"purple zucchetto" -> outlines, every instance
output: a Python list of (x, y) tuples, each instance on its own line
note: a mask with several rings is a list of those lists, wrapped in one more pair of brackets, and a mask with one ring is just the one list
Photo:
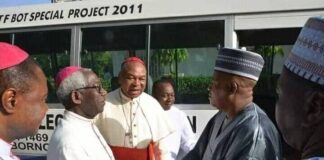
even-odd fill
[(21, 63), (26, 60), (29, 56), (25, 51), (18, 47), (5, 42), (0, 42), (0, 70), (7, 69), (7, 68), (15, 66)]
[(67, 67), (66, 67), (60, 70), (57, 74), (55, 78), (55, 82), (57, 87), (59, 87), (62, 82), (67, 78), (73, 74), (73, 73), (81, 70), (82, 68), (78, 66), (69, 66)]
[(290, 54), (284, 64), (287, 69), (301, 77), (305, 79), (324, 86), (324, 17), (311, 17), (306, 23), (302, 29), (296, 41)]
[(256, 81), (258, 80), (262, 70), (264, 63), (262, 56), (256, 53), (239, 49), (227, 48), (222, 48), (219, 52), (217, 56), (217, 57), (214, 70), (228, 73), (245, 77), (252, 79)]

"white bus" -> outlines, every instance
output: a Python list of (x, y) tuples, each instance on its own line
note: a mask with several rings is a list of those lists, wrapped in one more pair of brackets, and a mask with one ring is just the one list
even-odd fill
[(118, 74), (121, 62), (128, 56), (139, 56), (145, 60), (148, 70), (148, 83), (146, 92), (151, 93), (152, 82), (164, 76), (174, 77), (176, 88), (176, 106), (186, 111), (189, 115), (193, 128), (199, 135), (210, 117), (216, 112), (208, 103), (208, 93), (207, 89), (210, 82), (216, 55), (221, 47), (233, 47), (238, 48), (245, 47), (250, 50), (260, 53), (266, 61), (265, 67), (255, 91), (255, 100), (268, 114), (270, 118), (274, 121), (275, 88), (277, 78), (281, 71), (285, 57), (290, 51), (296, 39), (301, 28), (309, 17), (324, 15), (324, 0), (318, 0), (200, 0), (163, 0), (159, 1), (147, 0), (117, 0), (113, 1), (97, 0), (63, 2), (59, 3), (0, 8), (0, 40), (20, 46), (33, 56), (43, 68), (48, 79), (49, 93), (48, 103), (51, 109), (40, 129), (40, 133), (35, 136), (16, 141), (17, 152), (21, 154), (46, 155), (48, 136), (55, 126), (56, 120), (61, 116), (62, 106), (58, 103), (55, 93), (53, 78), (59, 69), (68, 65), (76, 65), (92, 68), (101, 78), (105, 88), (110, 91), (117, 87), (115, 79)]

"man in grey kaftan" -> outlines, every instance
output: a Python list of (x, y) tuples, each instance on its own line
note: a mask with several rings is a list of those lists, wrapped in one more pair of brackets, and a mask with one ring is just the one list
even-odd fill
[(257, 82), (264, 63), (263, 58), (258, 54), (252, 52), (236, 49), (224, 48), (219, 51), (217, 58), (212, 82), (210, 88), (210, 103), (220, 110), (208, 123), (193, 150), (187, 154), (184, 160), (244, 160), (248, 159), (265, 160), (263, 159), (274, 160), (281, 159), (281, 146), (280, 137), (276, 128), (268, 117), (253, 101), (253, 89)]

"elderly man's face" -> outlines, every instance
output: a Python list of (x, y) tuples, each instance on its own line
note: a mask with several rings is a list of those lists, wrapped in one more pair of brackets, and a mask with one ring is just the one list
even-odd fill
[(128, 62), (128, 63), (124, 65), (127, 65), (123, 71), (122, 70), (119, 76), (119, 80), (118, 80), (123, 93), (126, 96), (130, 98), (135, 98), (139, 96), (144, 90), (146, 86), (146, 70), (145, 66), (141, 63), (134, 61), (136, 62)]
[(103, 88), (99, 78), (97, 76), (94, 72), (90, 71), (84, 71), (84, 76), (85, 76), (88, 83), (88, 86), (83, 89), (80, 89), (79, 92), (81, 92), (82, 96), (81, 105), (80, 103), (80, 108), (82, 111), (83, 116), (90, 119), (94, 118), (97, 114), (103, 112), (104, 107), (105, 103), (105, 97), (107, 93), (107, 91)]
[(18, 110), (17, 114), (16, 115), (17, 119), (13, 122), (16, 132), (21, 134), (21, 137), (23, 137), (35, 134), (37, 132), (40, 125), (48, 109), (47, 103), (46, 102), (48, 91), (46, 78), (42, 70), (38, 67), (34, 70), (38, 78), (36, 82), (36, 80), (30, 80), (30, 85), (31, 87), (29, 92), (27, 93), (17, 93), (17, 102), (16, 106)]
[(211, 81), (210, 91), (209, 96), (210, 94), (209, 101), (210, 99), (210, 104), (217, 108), (221, 110), (222, 108), (226, 106), (226, 102), (228, 93), (225, 91), (225, 87), (226, 81), (228, 76), (227, 75), (222, 73), (222, 72), (215, 71), (214, 73), (212, 83)]
[(303, 132), (308, 132), (302, 127), (302, 123), (305, 116), (303, 110), (305, 104), (305, 100), (304, 95), (305, 91), (301, 89), (303, 83), (298, 83), (295, 79), (293, 74), (288, 72), (290, 71), (283, 70), (278, 82), (277, 92), (279, 97), (276, 104), (276, 120), (286, 142), (290, 145), (297, 149), (301, 149), (301, 143), (303, 140)]

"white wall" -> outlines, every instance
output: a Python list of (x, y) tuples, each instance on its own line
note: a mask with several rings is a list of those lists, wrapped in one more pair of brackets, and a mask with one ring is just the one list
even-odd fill
[(283, 28), (289, 28), (302, 27), (305, 23), (309, 17), (316, 16), (324, 16), (324, 9), (320, 10), (322, 11), (305, 11), (291, 12), (269, 13), (261, 13), (253, 14), (239, 15), (235, 16), (235, 30), (260, 29), (264, 29)]

